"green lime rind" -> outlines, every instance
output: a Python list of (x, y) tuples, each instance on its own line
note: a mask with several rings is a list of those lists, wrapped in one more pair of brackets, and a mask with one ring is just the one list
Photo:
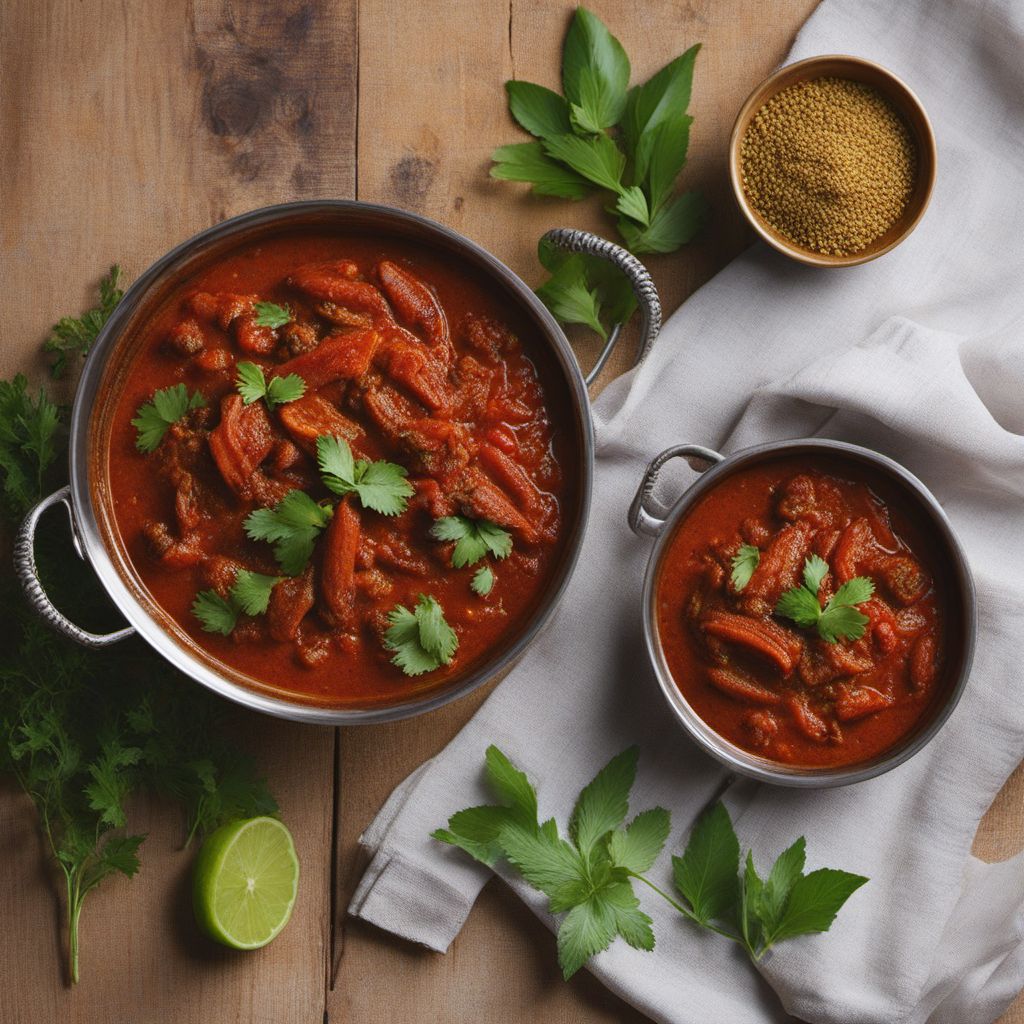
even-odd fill
[(208, 837), (199, 853), (193, 874), (193, 906), (196, 919), (202, 930), (214, 941), (235, 949), (243, 950), (260, 948), (274, 939), (286, 925), (291, 915), (298, 889), (299, 864), (291, 834), (281, 822), (270, 816), (227, 822)]

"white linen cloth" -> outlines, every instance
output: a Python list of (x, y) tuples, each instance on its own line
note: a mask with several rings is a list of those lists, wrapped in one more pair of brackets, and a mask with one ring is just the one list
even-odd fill
[[(353, 914), (439, 951), (448, 948), (490, 872), (427, 835), (457, 809), (489, 800), (480, 771), (485, 747), (496, 742), (538, 786), (542, 814), (565, 822), (580, 787), (613, 755), (636, 741), (642, 754), (631, 810), (661, 805), (672, 810), (671, 850), (680, 851), (695, 817), (728, 781), (725, 771), (692, 747), (663, 704), (642, 649), (639, 596), (650, 543), (633, 536), (625, 523), (628, 503), (649, 458), (673, 442), (697, 442), (728, 451), (762, 440), (816, 434), (866, 444), (904, 463), (935, 492), (960, 534), (977, 578), (980, 626), (974, 672), (962, 702), (939, 736), (913, 760), (879, 779), (836, 790), (805, 792), (734, 782), (724, 792), (744, 850), (751, 846), (761, 871), (798, 834), (808, 837), (808, 869), (831, 865), (871, 876), (827, 934), (785, 942), (756, 971), (731, 943), (690, 926), (652, 894), (638, 893), (655, 922), (657, 949), (643, 954), (618, 940), (589, 967), (610, 988), (657, 1021), (768, 1022), (791, 1014), (810, 1022), (971, 1024), (995, 1019), (1024, 983), (1024, 858), (989, 867), (969, 855), (979, 818), (1024, 753), (1024, 681), (1019, 652), (1024, 630), (1024, 540), (1020, 527), (1024, 472), (1024, 3), (947, 0), (826, 0), (801, 31), (790, 59), (835, 52), (863, 55), (891, 68), (916, 90), (932, 117), (940, 151), (933, 204), (915, 234), (894, 252), (863, 267), (839, 270), (805, 269), (758, 245), (718, 275), (671, 317), (644, 366), (609, 386), (597, 402), (598, 452), (594, 505), (582, 559), (551, 626), (451, 744), (398, 788), (363, 838), (375, 855), (349, 908)], [(509, 884), (550, 924), (544, 898), (513, 877)], [(660, 491), (672, 498), (692, 473), (681, 463)], [(650, 874), (670, 885), (668, 848)]]

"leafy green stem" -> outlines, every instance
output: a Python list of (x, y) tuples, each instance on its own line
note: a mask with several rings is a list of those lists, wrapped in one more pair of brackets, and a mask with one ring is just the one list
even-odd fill
[(646, 885), (661, 897), (682, 915), (692, 922), (733, 941), (745, 946), (749, 952), (749, 947), (742, 937), (734, 934), (709, 922), (703, 921), (690, 910), (670, 896), (669, 894), (642, 875), (631, 871), (626, 871), (629, 876), (636, 879)]

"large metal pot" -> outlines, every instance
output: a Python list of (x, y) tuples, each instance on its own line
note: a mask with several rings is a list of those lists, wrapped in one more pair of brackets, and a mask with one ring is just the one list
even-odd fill
[[(510, 665), (521, 654), (551, 614), (574, 569), (587, 523), (592, 486), (594, 441), (587, 388), (602, 367), (620, 335), (616, 326), (595, 366), (585, 378), (560, 327), (529, 287), (499, 260), (464, 237), (428, 219), (396, 209), (356, 202), (324, 200), (292, 203), (259, 209), (226, 221), (196, 235), (158, 260), (132, 285), (96, 341), (85, 364), (72, 411), (70, 430), (70, 484), (46, 498), (27, 515), (15, 543), (15, 566), (32, 605), (55, 630), (85, 646), (101, 648), (137, 633), (175, 666), (201, 684), (242, 705), (284, 718), (324, 724), (354, 724), (398, 719), (431, 710), (472, 691)], [(186, 277), (230, 250), (274, 234), (308, 228), (413, 241), (442, 253), (484, 275), (534, 327), (549, 349), (564, 393), (557, 398), (572, 407), (563, 411), (572, 428), (578, 481), (574, 506), (565, 510), (567, 534), (561, 558), (538, 606), (520, 629), (501, 644), (486, 661), (452, 678), (442, 687), (388, 705), (363, 708), (323, 707), (281, 694), (213, 658), (190, 639), (149, 596), (120, 543), (113, 523), (102, 448), (103, 424), (113, 403), (121, 370), (131, 358), (135, 330)], [(43, 512), (62, 503), (69, 512), (76, 551), (89, 562), (114, 603), (128, 621), (128, 627), (103, 636), (87, 632), (68, 620), (50, 601), (37, 574), (33, 549), (35, 531)], [(654, 285), (643, 266), (628, 252), (587, 232), (559, 229), (547, 235), (556, 246), (605, 258), (620, 267), (630, 278), (640, 305), (642, 328), (639, 356), (645, 355), (660, 327), (661, 311)]]
[[(668, 448), (650, 462), (628, 512), (629, 524), (635, 533), (657, 538), (648, 562), (642, 600), (642, 614), (645, 645), (662, 692), (672, 712), (698, 746), (731, 770), (762, 782), (793, 787), (826, 787), (844, 785), (869, 779), (895, 768), (922, 749), (941, 729), (960, 699), (970, 674), (977, 627), (975, 588), (969, 564), (948, 517), (925, 485), (904, 467), (885, 456), (864, 447), (828, 439), (812, 438), (761, 444), (725, 456), (701, 445), (683, 444)], [(689, 704), (672, 678), (659, 633), (656, 603), (660, 570), (677, 528), (690, 510), (725, 478), (746, 467), (774, 458), (826, 455), (841, 476), (843, 465), (860, 464), (892, 482), (909, 507), (915, 508), (930, 525), (940, 547), (935, 562), (948, 566), (952, 592), (947, 595), (948, 637), (954, 655), (946, 666), (943, 690), (920, 725), (896, 745), (868, 762), (832, 768), (791, 766), (766, 759), (735, 746), (710, 727)], [(659, 472), (672, 459), (683, 458), (702, 475), (682, 493), (665, 516), (649, 510)]]

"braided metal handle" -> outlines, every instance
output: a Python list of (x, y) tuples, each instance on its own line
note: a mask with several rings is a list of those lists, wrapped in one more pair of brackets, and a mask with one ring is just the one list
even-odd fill
[[(30, 510), (22, 524), (15, 539), (13, 557), (15, 571), (33, 608), (55, 631), (80, 644), (92, 648), (103, 648), (131, 636), (136, 631), (132, 626), (107, 634), (95, 634), (79, 627), (64, 616), (52, 603), (43, 588), (37, 569), (34, 551), (34, 543), (37, 524), (43, 513), (57, 503), (65, 505), (74, 532), (70, 486), (65, 486), (42, 500)], [(75, 544), (78, 549), (78, 542), (75, 536)]]
[[(662, 310), (660, 300), (651, 275), (638, 259), (624, 248), (590, 232), (577, 229), (557, 228), (547, 232), (543, 237), (555, 246), (574, 252), (596, 256), (613, 264), (626, 275), (630, 282), (637, 300), (641, 316), (641, 333), (636, 365), (645, 358), (660, 330), (662, 322)], [(588, 386), (594, 382), (607, 362), (618, 341), (623, 324), (617, 323), (613, 327), (594, 366), (584, 377)]]
[(647, 504), (652, 494), (658, 475), (665, 464), (673, 458), (693, 459), (709, 464), (699, 471), (704, 472), (710, 466), (724, 461), (724, 455), (706, 447), (692, 444), (681, 444), (667, 448), (652, 459), (647, 468), (632, 502), (628, 514), (628, 521), (633, 532), (639, 535), (658, 536), (665, 525), (665, 520), (648, 511)]

